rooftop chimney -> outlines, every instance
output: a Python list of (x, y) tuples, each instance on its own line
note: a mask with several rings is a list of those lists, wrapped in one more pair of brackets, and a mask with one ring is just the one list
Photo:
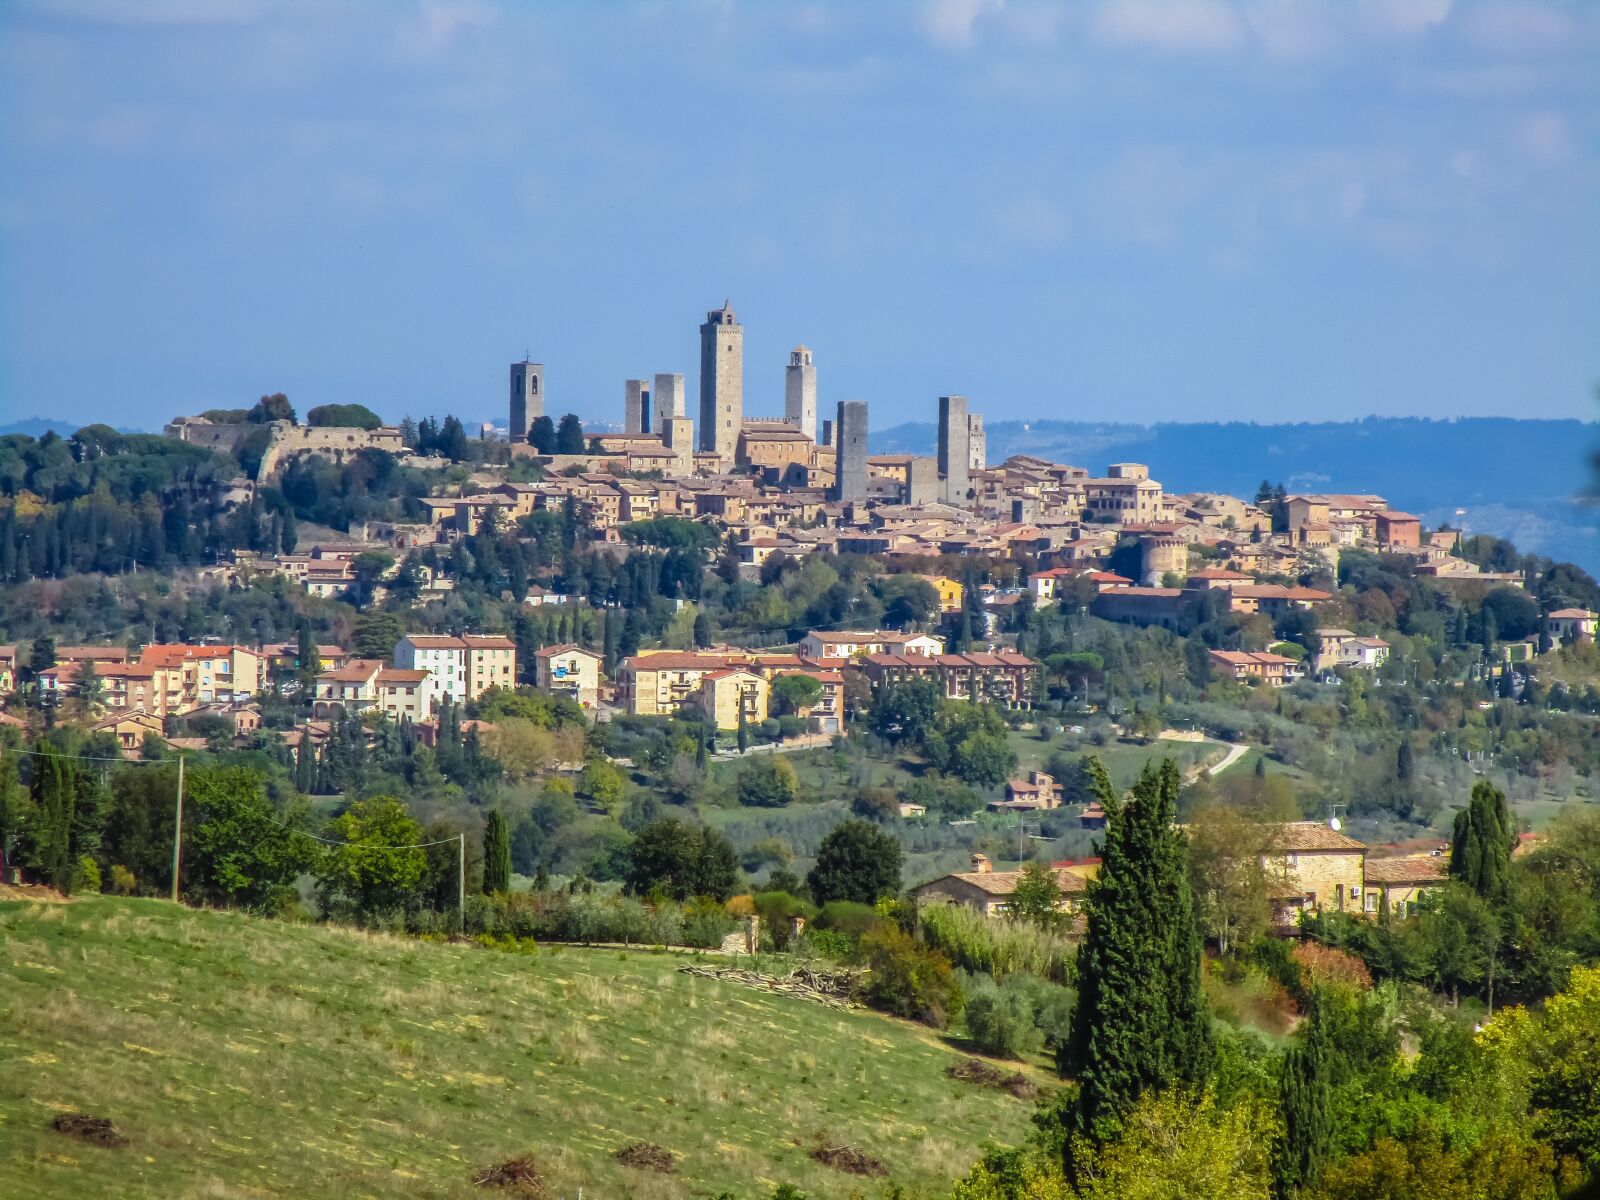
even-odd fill
[(971, 863), (973, 872), (978, 873), (992, 873), (992, 865), (988, 857), (981, 853), (974, 853), (971, 857)]

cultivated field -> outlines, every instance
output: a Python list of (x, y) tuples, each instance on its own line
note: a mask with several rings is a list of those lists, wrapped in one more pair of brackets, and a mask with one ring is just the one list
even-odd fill
[[(854, 1146), (881, 1160), (896, 1183), (937, 1187), (967, 1169), (985, 1140), (1015, 1144), (1028, 1129), (1028, 1104), (944, 1076), (957, 1054), (928, 1031), (865, 1013), (848, 1013), (677, 973), (673, 955), (544, 946), (532, 957), (175, 908), (163, 902), (89, 897), (66, 904), (0, 903), (0, 1197), (57, 1197), (488, 1197), (470, 1181), (477, 1170), (517, 1155), (533, 1155), (554, 1196), (589, 1196), (767, 1195), (780, 1180), (822, 1197), (881, 1185), (823, 1166), (809, 1156), (818, 1139)], [(55, 1115), (73, 1111), (111, 1118), (130, 1141), (113, 1150), (75, 1140), (49, 1128)], [(614, 1152), (640, 1140), (672, 1151), (675, 1174), (623, 1167)]]

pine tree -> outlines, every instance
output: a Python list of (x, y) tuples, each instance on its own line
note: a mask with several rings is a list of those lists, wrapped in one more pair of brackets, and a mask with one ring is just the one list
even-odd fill
[(1177, 1084), (1200, 1084), (1209, 1073), (1213, 1050), (1200, 982), (1200, 937), (1186, 876), (1187, 846), (1174, 826), (1180, 781), (1176, 765), (1168, 759), (1158, 771), (1147, 768), (1125, 804), (1119, 799), (1100, 762), (1090, 759), (1091, 788), (1106, 810), (1108, 819), (1101, 869), (1087, 901), (1087, 933), (1079, 953), (1079, 994), (1068, 1036), (1057, 1055), (1061, 1071), (1079, 1078), (1078, 1102), (1069, 1118), (1078, 1133), (1097, 1143), (1115, 1135), (1123, 1116), (1143, 1094)]
[(484, 863), (482, 891), (487, 895), (509, 892), (511, 884), (511, 865), (510, 842), (506, 821), (500, 811), (496, 810), (490, 813), (487, 819), (484, 835)]
[(1325, 1003), (1319, 992), (1313, 991), (1299, 1042), (1286, 1052), (1280, 1086), (1280, 1111), (1285, 1126), (1274, 1149), (1273, 1168), (1275, 1195), (1286, 1200), (1303, 1188), (1314, 1187), (1320, 1178), (1321, 1168), (1330, 1151), (1333, 1122), (1331, 1107), (1331, 1042)]
[(1503, 793), (1486, 780), (1480, 780), (1473, 788), (1468, 807), (1456, 813), (1452, 841), (1449, 874), (1472, 888), (1480, 896), (1490, 901), (1504, 899), (1509, 884), (1510, 856), (1516, 841), (1516, 831)]

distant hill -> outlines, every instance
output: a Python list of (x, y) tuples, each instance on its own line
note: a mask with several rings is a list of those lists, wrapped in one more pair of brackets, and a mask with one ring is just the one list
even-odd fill
[[(1520, 549), (1571, 561), (1600, 574), (1600, 514), (1579, 500), (1590, 484), (1589, 456), (1600, 448), (1600, 424), (1570, 420), (1523, 420), (1507, 418), (1424, 419), (1375, 417), (1360, 421), (1298, 424), (1176, 423), (1153, 425), (1051, 421), (1003, 421), (987, 426), (988, 460), (993, 465), (1016, 453), (1029, 453), (1102, 471), (1112, 461), (1143, 461), (1170, 491), (1213, 490), (1250, 497), (1264, 478), (1294, 491), (1373, 492), (1433, 523), (1447, 521), (1514, 540)], [(906, 424), (872, 434), (873, 453), (935, 453), (937, 430), (934, 424)]]
[[(39, 417), (33, 417), (0, 426), (0, 436), (20, 434), (36, 438), (42, 437), (46, 432), (53, 432), (62, 437), (68, 437), (91, 422), (69, 422)], [(128, 427), (116, 427), (119, 433), (134, 433), (143, 431)]]
[[(1019, 1144), (1030, 1130), (1031, 1103), (945, 1076), (962, 1054), (925, 1027), (678, 972), (688, 955), (542, 945), (528, 956), (183, 908), (163, 901), (88, 897), (54, 905), (0, 902), (0, 1039), (11, 1062), (0, 1086), (0, 1196), (46, 1200), (101, 1196), (510, 1197), (471, 1185), (475, 1172), (523, 1154), (535, 1158), (551, 1196), (770, 1195), (774, 1179), (790, 1182), (815, 1200), (849, 1196), (862, 1182), (809, 1156), (815, 1138), (856, 1146), (883, 1162), (891, 1180), (916, 1195), (944, 1194), (990, 1142)], [(51, 1116), (66, 1109), (111, 1119), (130, 1142), (120, 1151), (81, 1145), (50, 1129)], [(614, 1152), (641, 1140), (673, 1152), (676, 1174), (656, 1178), (618, 1163)]]

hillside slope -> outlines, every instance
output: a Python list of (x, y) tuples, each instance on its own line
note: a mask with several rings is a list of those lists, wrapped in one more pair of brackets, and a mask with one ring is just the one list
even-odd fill
[[(159, 902), (90, 897), (65, 904), (0, 904), (0, 1195), (18, 1197), (493, 1196), (470, 1183), (478, 1168), (531, 1153), (556, 1195), (710, 1195), (763, 1196), (784, 1180), (815, 1196), (845, 1195), (864, 1181), (817, 1164), (806, 1152), (819, 1136), (866, 1149), (902, 1184), (939, 1185), (967, 1169), (983, 1141), (1018, 1142), (1028, 1126), (1028, 1104), (945, 1077), (955, 1054), (927, 1032), (866, 1013), (850, 1014), (676, 972), (676, 956), (546, 946), (530, 957), (188, 910)], [(72, 1140), (48, 1128), (55, 1113), (73, 1110), (113, 1119), (130, 1144), (109, 1150)], [(670, 1176), (621, 1167), (612, 1154), (638, 1140), (675, 1152), (678, 1171)]]

